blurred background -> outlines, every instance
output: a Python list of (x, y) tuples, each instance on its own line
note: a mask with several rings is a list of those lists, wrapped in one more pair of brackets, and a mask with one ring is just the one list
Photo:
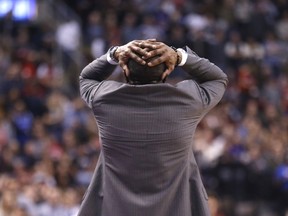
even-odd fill
[[(77, 212), (83, 195), (89, 183), (99, 155), (99, 144), (97, 127), (91, 112), (79, 97), (78, 77), (84, 66), (104, 53), (110, 46), (123, 44), (135, 39), (155, 38), (175, 47), (190, 46), (199, 56), (207, 58), (223, 69), (229, 77), (230, 83), (222, 101), (201, 122), (195, 135), (194, 150), (204, 182), (210, 197), (209, 202), (213, 216), (288, 216), (288, 2), (284, 0), (107, 0), (0, 0), (0, 216), (71, 216)], [(189, 77), (178, 68), (167, 80), (172, 83)], [(124, 80), (119, 67), (113, 75), (113, 79)]]

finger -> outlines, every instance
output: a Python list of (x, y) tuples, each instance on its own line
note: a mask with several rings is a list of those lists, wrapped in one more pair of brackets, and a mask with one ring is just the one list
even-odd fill
[(154, 42), (155, 41), (156, 43), (156, 39), (154, 38), (150, 38), (152, 39), (147, 39), (147, 41)]
[(142, 57), (143, 59), (147, 59), (153, 57), (157, 55), (165, 52), (165, 44), (157, 42), (154, 40), (146, 40), (135, 44), (131, 45), (131, 49), (137, 53), (138, 53), (143, 56)]
[(145, 56), (146, 60), (148, 58), (154, 57), (160, 55), (158, 56), (162, 56), (162, 58), (166, 58), (166, 54), (165, 53), (166, 49), (163, 47), (157, 47), (157, 48), (150, 50)]
[(138, 41), (138, 46), (142, 48), (143, 48), (148, 45), (150, 45), (150, 46), (154, 44), (156, 41), (156, 39), (146, 39), (148, 40), (143, 40), (139, 42)]
[(124, 52), (120, 54), (122, 55), (120, 55), (118, 61), (119, 59), (119, 66), (123, 69), (127, 63), (129, 59), (129, 52), (127, 51)]
[(119, 61), (119, 65), (122, 69), (122, 70), (126, 69), (124, 68), (127, 67), (126, 63), (124, 61), (120, 60)]
[(124, 74), (128, 77), (130, 73), (129, 69), (127, 65), (128, 64), (124, 64), (122, 68)]
[(149, 39), (145, 40), (134, 40), (127, 45), (132, 45), (141, 47), (142, 44), (147, 43), (155, 43), (156, 41), (156, 39)]
[(142, 55), (140, 56), (137, 54), (133, 52), (129, 52), (129, 58), (132, 59), (138, 63), (144, 65), (146, 64), (146, 61), (141, 58)]
[(119, 65), (122, 69), (123, 73), (127, 76), (128, 76), (130, 72), (128, 66), (126, 62), (122, 60), (119, 60)]
[(145, 43), (155, 43), (156, 41), (156, 39), (154, 38), (150, 39), (142, 40), (135, 40), (134, 39), (133, 44), (138, 44), (136, 45), (140, 46)]
[[(167, 61), (167, 56), (163, 55), (158, 56), (160, 57), (156, 57), (154, 59), (149, 62), (148, 61), (148, 66), (152, 67), (160, 64)], [(157, 54), (155, 54), (155, 56), (159, 55)], [(154, 57), (153, 55), (152, 57)], [(168, 68), (168, 65), (167, 66)]]
[(166, 79), (173, 70), (175, 68), (171, 69), (173, 68), (167, 68), (163, 73), (161, 79), (164, 80)]
[[(148, 51), (146, 48), (142, 48), (137, 46), (130, 46), (130, 48), (131, 52), (128, 54), (132, 56), (130, 57), (134, 59), (138, 62), (141, 63), (141, 59), (142, 61), (144, 60), (140, 58), (143, 56), (145, 57), (146, 55), (147, 57)], [(143, 65), (143, 62), (142, 63)]]
[(142, 47), (140, 48), (148, 48), (146, 49), (153, 50), (159, 49), (163, 46), (160, 44), (158, 44), (154, 42), (150, 42), (146, 41), (147, 42), (141, 42), (140, 46)]
[(168, 75), (168, 74), (164, 72), (162, 75), (161, 80), (164, 81), (165, 81)]

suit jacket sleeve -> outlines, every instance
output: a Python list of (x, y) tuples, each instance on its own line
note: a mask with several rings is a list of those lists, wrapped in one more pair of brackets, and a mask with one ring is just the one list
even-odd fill
[(187, 47), (186, 46), (186, 50), (188, 55), (186, 63), (183, 65), (183, 69), (192, 77), (192, 79), (196, 81), (201, 99), (203, 103), (204, 108), (211, 108), (217, 104), (221, 99), (225, 91), (228, 81), (227, 75), (222, 71), (219, 67), (212, 63), (207, 59), (199, 57), (197, 54)]
[(79, 78), (80, 82), (80, 92), (81, 96), (90, 108), (92, 108), (92, 105), (93, 97), (95, 93), (101, 84), (101, 82), (109, 77), (112, 73), (116, 67), (116, 65), (114, 65), (110, 64), (107, 60), (107, 54), (105, 54), (95, 60), (86, 66), (82, 71)]

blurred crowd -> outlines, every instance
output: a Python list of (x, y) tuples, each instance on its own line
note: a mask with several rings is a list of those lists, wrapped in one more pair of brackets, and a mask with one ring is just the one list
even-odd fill
[[(0, 216), (71, 216), (76, 213), (94, 170), (99, 153), (100, 146), (98, 138), (97, 126), (90, 111), (79, 96), (78, 77), (81, 70), (86, 64), (103, 54), (110, 46), (123, 44), (135, 39), (155, 38), (175, 47), (190, 46), (199, 56), (207, 58), (221, 68), (229, 77), (229, 85), (222, 102), (206, 116), (200, 124), (195, 135), (194, 149), (196, 157), (203, 174), (203, 180), (210, 196), (209, 200), (213, 216), (281, 216), (288, 215), (288, 2), (284, 0), (145, 0), (107, 0), (103, 1), (81, 0), (64, 0), (59, 2), (72, 10), (78, 17), (55, 22), (47, 21), (43, 18), (45, 13), (39, 13), (39, 20), (20, 22), (13, 20), (10, 13), (0, 19)], [(189, 77), (178, 67), (167, 81), (172, 83)], [(123, 80), (119, 68), (115, 72), (115, 79)]]

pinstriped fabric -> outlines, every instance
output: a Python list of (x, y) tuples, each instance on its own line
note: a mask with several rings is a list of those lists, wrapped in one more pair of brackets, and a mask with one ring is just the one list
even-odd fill
[[(102, 89), (109, 88), (110, 93), (98, 92), (97, 99), (94, 100), (93, 109), (99, 128), (104, 159), (105, 183), (103, 189), (103, 196), (102, 216), (114, 215), (119, 216), (141, 215), (174, 216), (192, 216), (191, 197), (196, 192), (197, 199), (204, 196), (201, 190), (193, 191), (190, 195), (191, 184), (189, 179), (191, 171), (190, 158), (194, 157), (191, 148), (193, 134), (197, 124), (202, 116), (202, 104), (199, 104), (199, 98), (190, 95), (168, 84), (144, 86), (136, 86), (124, 85), (114, 82), (109, 82), (102, 84)], [(114, 92), (110, 90), (117, 85)], [(193, 169), (198, 169), (196, 164)], [(171, 99), (171, 95), (177, 96)], [(206, 209), (207, 203), (203, 203)]]
[(78, 216), (209, 216), (207, 197), (193, 153), (192, 146), (194, 133), (198, 123), (207, 112), (218, 103), (224, 92), (227, 79), (221, 70), (206, 60), (201, 59), (193, 54), (189, 54), (185, 68), (200, 81), (200, 85), (192, 80), (185, 80), (174, 86), (169, 84), (132, 85), (111, 81), (105, 81), (97, 80), (97, 73), (104, 77), (103, 70), (108, 67), (104, 56), (94, 62), (81, 73), (80, 81), (82, 97), (92, 109), (98, 125), (102, 152), (97, 165), (93, 179), (81, 206)]

